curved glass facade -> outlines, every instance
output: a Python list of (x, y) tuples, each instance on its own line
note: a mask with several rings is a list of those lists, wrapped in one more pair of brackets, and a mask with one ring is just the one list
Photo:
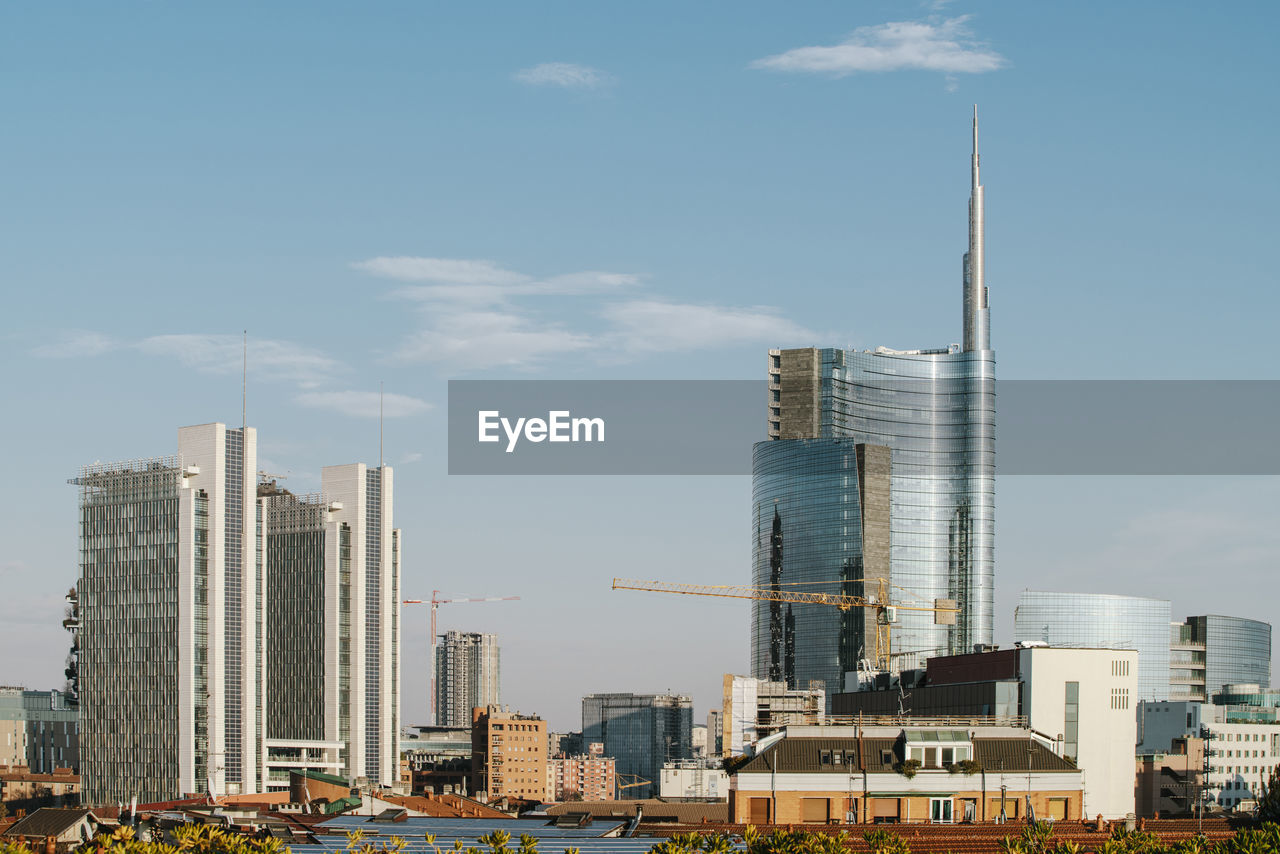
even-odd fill
[[(889, 448), (888, 573), (895, 604), (932, 606), (936, 599), (954, 599), (959, 607), (955, 625), (936, 625), (930, 611), (898, 611), (892, 634), (895, 669), (919, 666), (931, 655), (966, 652), (992, 641), (994, 558), (994, 352), (819, 350), (803, 353), (815, 363), (799, 384), (787, 367), (780, 368), (777, 439), (755, 445), (753, 460), (754, 585), (805, 584), (800, 590), (862, 593), (864, 547), (856, 449), (859, 445)], [(806, 688), (809, 680), (820, 679), (834, 692), (861, 658), (875, 659), (874, 633), (866, 630), (868, 615), (858, 609), (844, 614), (828, 607), (756, 602), (752, 610), (753, 674)], [(789, 438), (791, 412), (800, 412), (819, 436)], [(812, 387), (812, 406), (787, 395), (792, 387)]]
[(1015, 640), (1044, 642), (1057, 647), (1131, 649), (1138, 650), (1138, 700), (1168, 700), (1170, 693), (1170, 637), (1171, 605), (1167, 600), (1117, 595), (1023, 591), (1015, 612)]
[(1271, 680), (1272, 626), (1268, 623), (1256, 620), (1219, 615), (1189, 617), (1187, 622), (1205, 645), (1205, 689), (1210, 696), (1228, 684), (1251, 683), (1268, 688)]
[(898, 352), (822, 350), (822, 434), (892, 448), (891, 507), (891, 567), (895, 598), (902, 604), (932, 604), (936, 598), (954, 599), (960, 609), (954, 626), (936, 626), (931, 612), (899, 611), (894, 631), (895, 669), (920, 666), (929, 655), (969, 653), (975, 644), (990, 644), (993, 636), (995, 424), (994, 352), (990, 350), (963, 352), (937, 351)]
[[(861, 567), (861, 516), (856, 449), (852, 441), (836, 439), (799, 439), (756, 443), (753, 452), (753, 586), (812, 592), (858, 592), (842, 584)], [(855, 670), (858, 657), (874, 658), (874, 650), (862, 652), (851, 640), (863, 628), (861, 608), (842, 612), (832, 606), (753, 601), (751, 650), (754, 674), (760, 678), (785, 682), (792, 687), (808, 687), (812, 680), (822, 680), (829, 694), (842, 688), (844, 672)]]

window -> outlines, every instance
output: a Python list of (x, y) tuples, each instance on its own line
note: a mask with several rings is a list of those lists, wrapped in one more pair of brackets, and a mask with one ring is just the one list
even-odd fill
[(827, 823), (829, 819), (829, 801), (825, 798), (801, 798), (801, 819), (803, 823)]
[(930, 813), (931, 821), (935, 823), (953, 823), (953, 801), (949, 798), (931, 798), (930, 803)]

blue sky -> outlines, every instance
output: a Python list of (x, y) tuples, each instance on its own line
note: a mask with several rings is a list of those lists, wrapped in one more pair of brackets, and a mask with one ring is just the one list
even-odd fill
[[(377, 458), (376, 388), (388, 388), (387, 460), (396, 467), (406, 595), (522, 595), (522, 602), (442, 609), (442, 627), (501, 633), (506, 702), (571, 729), (583, 692), (672, 689), (694, 694), (700, 716), (718, 697), (720, 674), (747, 668), (745, 606), (608, 591), (611, 575), (729, 582), (747, 577), (748, 478), (447, 478), (444, 454), (444, 382), (454, 378), (760, 378), (769, 345), (937, 347), (959, 339), (971, 104), (981, 104), (993, 340), (1002, 378), (1277, 378), (1272, 353), (1278, 302), (1272, 243), (1277, 229), (1277, 11), (1272, 3), (953, 3), (667, 4), (9, 4), (0, 9), (4, 169), (0, 231), (8, 489), (0, 497), (0, 649), (0, 682), (57, 686), (65, 647), (57, 599), (75, 578), (75, 491), (64, 483), (81, 463), (173, 452), (178, 425), (240, 418), (239, 332), (250, 335), (249, 422), (259, 428), (262, 464), (302, 490), (318, 487), (320, 465)], [(1006, 640), (1021, 587), (1167, 593), (1178, 614), (1213, 610), (1273, 619), (1279, 487), (1267, 478), (1003, 478), (998, 486), (998, 639)], [(425, 615), (408, 613), (405, 719), (425, 706)]]

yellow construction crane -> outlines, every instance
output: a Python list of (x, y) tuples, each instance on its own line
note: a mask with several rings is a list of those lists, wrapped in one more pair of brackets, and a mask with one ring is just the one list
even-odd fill
[[(651, 785), (651, 781), (645, 779), (637, 775), (615, 774), (615, 785), (616, 787), (615, 800), (622, 800), (622, 792), (625, 790), (638, 787)], [(623, 782), (627, 780), (631, 782)]]
[(953, 599), (936, 599), (933, 605), (915, 605), (890, 602), (888, 582), (882, 579), (877, 580), (877, 593), (862, 596), (834, 593), (797, 591), (734, 585), (699, 585), (682, 583), (613, 578), (612, 589), (634, 590), (740, 599), (834, 606), (844, 612), (854, 607), (874, 609), (876, 613), (876, 667), (885, 671), (891, 671), (891, 630), (898, 610), (934, 613), (934, 625), (955, 625), (960, 608)]

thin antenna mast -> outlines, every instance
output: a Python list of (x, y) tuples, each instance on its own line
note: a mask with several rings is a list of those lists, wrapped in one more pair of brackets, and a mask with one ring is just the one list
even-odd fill
[(247, 425), (247, 328), (243, 333), (242, 358), (242, 431)]
[(384, 466), (383, 451), (383, 433), (384, 411), (384, 396), (383, 389), (384, 383), (380, 380), (379, 403), (379, 466), (380, 470)]

